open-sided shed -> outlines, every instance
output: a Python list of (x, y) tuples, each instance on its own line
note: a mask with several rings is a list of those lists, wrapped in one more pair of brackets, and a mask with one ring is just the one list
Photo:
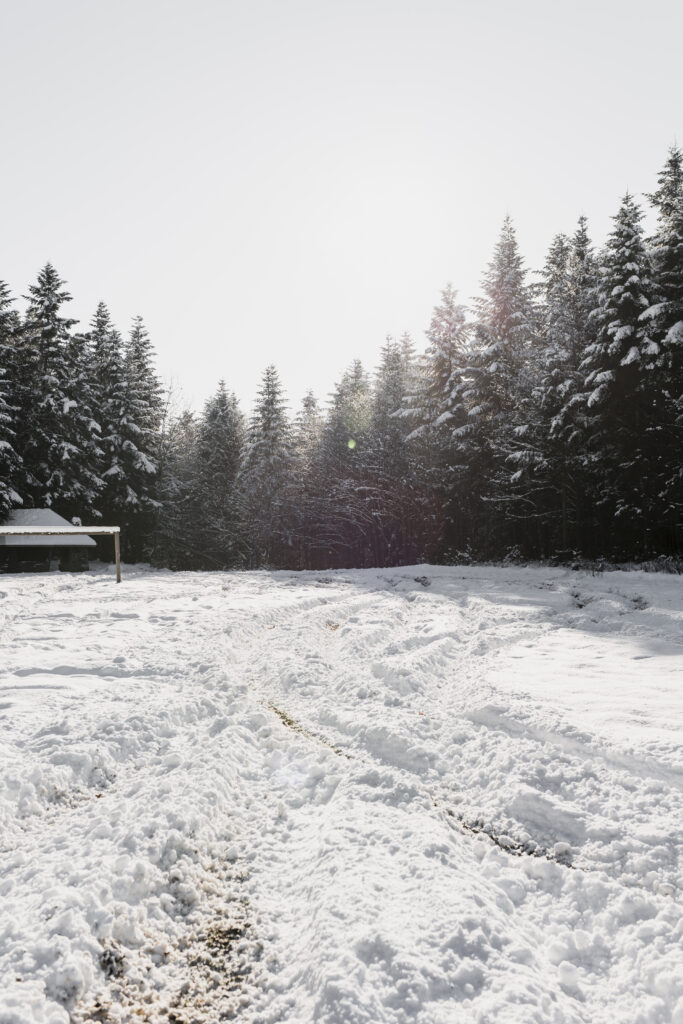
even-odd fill
[(96, 548), (96, 541), (90, 536), (85, 534), (51, 509), (29, 509), (11, 510), (6, 526), (11, 528), (33, 530), (43, 528), (63, 531), (58, 534), (51, 532), (43, 534), (33, 532), (29, 534), (0, 532), (0, 564), (4, 563), (8, 571), (15, 572), (49, 569), (51, 560), (58, 558), (61, 571), (87, 571), (91, 551)]

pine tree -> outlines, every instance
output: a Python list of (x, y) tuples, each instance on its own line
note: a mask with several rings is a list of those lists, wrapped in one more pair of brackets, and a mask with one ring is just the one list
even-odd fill
[(217, 392), (206, 404), (197, 429), (195, 455), (196, 462), (195, 485), (196, 518), (198, 526), (197, 546), (213, 567), (233, 568), (242, 564), (246, 556), (246, 543), (241, 501), (237, 483), (241, 466), (244, 442), (244, 419), (234, 394), (227, 392), (224, 381), (220, 381)]
[(126, 417), (125, 424), (127, 439), (123, 452), (127, 486), (135, 494), (134, 508), (128, 518), (128, 556), (138, 561), (147, 551), (154, 518), (159, 506), (156, 493), (158, 462), (159, 431), (163, 404), (163, 390), (155, 372), (152, 345), (142, 319), (139, 315), (134, 319), (123, 357), (123, 370), (126, 388)]
[[(653, 411), (657, 406), (658, 379), (655, 372), (659, 347), (652, 339), (643, 313), (651, 307), (653, 290), (650, 262), (643, 239), (641, 211), (630, 194), (625, 194), (603, 256), (597, 292), (598, 302), (593, 314), (596, 338), (587, 348), (582, 366), (585, 376), (584, 398), (587, 416), (588, 444), (587, 465), (591, 472), (596, 503), (602, 510), (602, 540), (606, 545), (610, 539), (625, 550), (636, 544), (642, 552), (649, 547), (647, 536), (655, 509), (654, 499), (661, 470), (653, 426)], [(615, 532), (612, 520), (615, 515), (620, 521)]]
[(293, 504), (295, 511), (295, 531), (297, 550), (296, 564), (300, 569), (313, 565), (317, 560), (315, 538), (318, 519), (319, 499), (316, 483), (316, 472), (323, 428), (323, 418), (317, 399), (310, 390), (303, 398), (301, 407), (295, 419), (293, 433)]
[(99, 469), (104, 485), (100, 503), (101, 513), (107, 521), (115, 525), (121, 525), (121, 513), (134, 503), (134, 494), (129, 490), (126, 474), (124, 447), (126, 443), (127, 387), (123, 358), (121, 337), (114, 327), (106, 303), (100, 302), (93, 317), (88, 338), (91, 357), (91, 386), (95, 417), (100, 426), (100, 445), (101, 453)]
[(85, 521), (100, 518), (100, 501), (104, 483), (100, 475), (102, 452), (100, 445), (100, 425), (95, 413), (96, 399), (92, 384), (91, 349), (87, 334), (75, 333), (69, 340), (65, 349), (65, 357), (68, 371), (67, 394), (72, 408), (78, 410), (78, 415), (69, 422), (70, 440), (77, 455), (82, 486), (78, 498), (74, 503), (70, 512)]
[(527, 381), (534, 374), (534, 342), (536, 334), (536, 316), (531, 289), (526, 282), (526, 273), (510, 216), (505, 219), (493, 256), (483, 280), (484, 296), (475, 302), (476, 317), (475, 332), (477, 347), (475, 358), (476, 373), (472, 385), (472, 398), (476, 398), (476, 404), (468, 410), (471, 422), (481, 418), (489, 422), (505, 421), (509, 415), (530, 392)]
[(437, 543), (445, 550), (464, 545), (464, 519), (467, 502), (462, 459), (458, 458), (459, 444), (454, 442), (454, 433), (464, 429), (468, 418), (462, 396), (469, 380), (464, 371), (471, 359), (471, 326), (467, 321), (465, 307), (457, 303), (457, 294), (450, 284), (441, 293), (441, 303), (435, 307), (427, 333), (428, 345), (422, 361), (417, 367), (416, 386), (406, 404), (414, 427), (408, 438), (412, 449), (421, 452), (416, 474), (431, 518), (430, 545)]
[(344, 373), (331, 396), (330, 407), (323, 432), (322, 443), (326, 465), (329, 473), (336, 476), (354, 475), (364, 456), (371, 418), (371, 394), (370, 383), (360, 360), (355, 360)]
[(18, 442), (24, 461), (28, 502), (35, 505), (52, 507), (68, 517), (89, 508), (96, 496), (97, 478), (93, 473), (87, 449), (92, 425), (90, 411), (82, 408), (72, 388), (70, 359), (71, 329), (76, 321), (60, 315), (62, 306), (71, 299), (55, 269), (49, 263), (41, 270), (36, 284), (29, 288), (28, 307), (19, 345), (22, 368), (19, 386), (21, 413)]
[(15, 448), (17, 416), (18, 412), (17, 375), (15, 340), (19, 330), (19, 319), (16, 313), (11, 307), (13, 301), (6, 283), (0, 280), (0, 522), (2, 522), (11, 508), (22, 503), (20, 492), (22, 471), (22, 461)]
[(428, 344), (426, 351), (430, 366), (429, 385), (425, 397), (426, 411), (429, 425), (433, 430), (445, 425), (450, 430), (461, 422), (456, 409), (457, 403), (453, 393), (463, 367), (467, 362), (470, 331), (464, 307), (456, 302), (457, 293), (450, 284), (442, 292), (440, 304), (435, 307), (427, 334)]
[[(131, 342), (125, 350), (119, 331), (113, 326), (107, 306), (101, 301), (94, 315), (89, 336), (92, 364), (92, 388), (97, 419), (101, 428), (100, 447), (101, 451), (100, 472), (104, 485), (100, 501), (104, 520), (122, 528), (121, 542), (123, 557), (137, 561), (146, 551), (153, 524), (153, 514), (157, 507), (150, 482), (154, 479), (157, 468), (153, 453), (148, 450), (153, 444), (160, 413), (160, 406), (148, 402), (145, 394), (148, 344), (146, 337), (136, 338), (135, 325)], [(153, 377), (149, 394), (158, 396), (156, 381)]]
[[(490, 550), (494, 545), (499, 549), (522, 539), (521, 531), (511, 526), (507, 533), (501, 530), (494, 514), (494, 508), (513, 525), (534, 512), (533, 502), (522, 486), (514, 487), (520, 461), (526, 457), (527, 445), (525, 441), (534, 389), (540, 374), (536, 316), (532, 290), (526, 282), (526, 273), (511, 220), (506, 216), (494, 254), (483, 280), (483, 297), (475, 301), (476, 316), (472, 357), (468, 366), (464, 367), (454, 388), (454, 411), (464, 421), (453, 428), (454, 458), (470, 492), (462, 496), (468, 507), (463, 517), (473, 525), (472, 539), (476, 546)], [(462, 544), (461, 530), (456, 530), (456, 536)]]
[(658, 179), (659, 189), (648, 197), (658, 211), (658, 229), (651, 243), (655, 298), (655, 303), (643, 316), (650, 322), (652, 335), (660, 346), (659, 363), (664, 369), (668, 387), (679, 414), (683, 418), (683, 150), (672, 146), (667, 161)]
[(381, 362), (376, 372), (370, 408), (370, 419), (364, 456), (362, 501), (365, 507), (364, 517), (372, 526), (368, 536), (373, 565), (397, 564), (415, 560), (415, 524), (415, 490), (411, 478), (411, 453), (406, 441), (408, 431), (405, 419), (399, 415), (411, 372), (412, 344), (405, 334), (399, 342), (388, 336), (381, 352)]
[(256, 565), (283, 564), (294, 558), (291, 492), (293, 455), (291, 433), (286, 413), (286, 404), (277, 372), (271, 364), (265, 370), (252, 417), (248, 427), (243, 465), (239, 479), (239, 486), (243, 496), (247, 524), (252, 535)]
[(381, 352), (381, 362), (375, 376), (369, 431), (369, 464), (374, 472), (400, 480), (408, 471), (408, 452), (405, 444), (406, 426), (401, 417), (395, 414), (400, 411), (411, 370), (410, 352), (406, 353), (406, 346), (388, 336)]
[(411, 437), (439, 436), (442, 444), (446, 443), (461, 411), (454, 395), (454, 389), (459, 379), (459, 374), (468, 361), (470, 328), (467, 322), (465, 308), (456, 302), (457, 293), (449, 283), (441, 294), (441, 303), (435, 307), (427, 334), (428, 345), (419, 367), (411, 368), (412, 372), (407, 375), (406, 386), (415, 385), (402, 399), (401, 413), (412, 425)]
[(197, 424), (195, 416), (188, 409), (177, 414), (173, 408), (173, 395), (169, 394), (165, 404), (159, 431), (158, 454), (157, 490), (159, 508), (155, 523), (154, 544), (152, 558), (155, 564), (168, 566), (175, 569), (191, 569), (204, 566), (205, 553), (201, 549), (198, 534), (199, 503), (197, 497)]
[(680, 549), (683, 525), (683, 463), (678, 453), (683, 449), (683, 150), (673, 146), (658, 180), (659, 188), (648, 198), (658, 211), (658, 229), (651, 243), (654, 285), (654, 303), (642, 316), (660, 350), (656, 359), (660, 384), (658, 445), (662, 458), (662, 480), (658, 498), (661, 505), (662, 522), (673, 528), (672, 547)]
[(323, 429), (316, 468), (318, 487), (318, 518), (317, 544), (330, 565), (364, 565), (371, 559), (371, 537), (373, 524), (368, 520), (368, 511), (364, 502), (367, 470), (368, 444), (372, 412), (372, 404), (370, 382), (360, 360), (355, 360), (343, 375), (332, 394)]
[(136, 316), (133, 322), (125, 352), (125, 375), (131, 398), (131, 409), (140, 431), (141, 449), (153, 452), (159, 427), (163, 406), (163, 389), (154, 369), (154, 351), (147, 331), (141, 316)]
[(537, 515), (542, 522), (545, 549), (549, 551), (581, 547), (582, 521), (590, 516), (585, 506), (585, 481), (581, 470), (582, 452), (585, 445), (585, 418), (578, 400), (583, 379), (579, 366), (591, 336), (589, 317), (594, 300), (595, 272), (586, 219), (582, 216), (572, 240), (561, 234), (553, 240), (542, 275), (540, 318), (540, 378), (536, 388), (528, 428), (523, 437), (525, 445), (521, 459), (517, 458), (520, 475), (526, 475), (537, 487), (535, 502)]
[(304, 396), (301, 407), (295, 419), (293, 434), (294, 449), (300, 469), (296, 475), (301, 475), (310, 469), (320, 444), (323, 424), (323, 419), (318, 402), (312, 391), (308, 391)]

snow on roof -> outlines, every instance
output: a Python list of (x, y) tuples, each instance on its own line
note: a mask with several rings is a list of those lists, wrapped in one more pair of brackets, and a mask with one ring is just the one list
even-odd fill
[[(89, 535), (77, 534), (72, 538), (67, 536), (43, 535), (18, 536), (3, 535), (0, 531), (0, 546), (24, 547), (70, 547), (74, 546), (85, 547), (96, 547), (96, 543)], [(51, 509), (33, 509), (27, 508), (10, 511), (6, 526), (25, 527), (47, 527), (69, 529), (73, 525)]]

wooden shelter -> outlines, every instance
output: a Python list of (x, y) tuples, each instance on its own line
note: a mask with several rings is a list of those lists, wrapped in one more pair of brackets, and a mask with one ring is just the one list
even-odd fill
[(90, 534), (112, 534), (114, 538), (117, 582), (120, 582), (119, 527), (84, 527), (70, 523), (51, 509), (21, 509), (10, 512), (8, 522), (0, 527), (0, 567), (4, 566), (6, 571), (12, 572), (49, 570), (52, 560), (58, 558), (60, 571), (84, 571), (88, 569), (90, 552), (98, 545)]

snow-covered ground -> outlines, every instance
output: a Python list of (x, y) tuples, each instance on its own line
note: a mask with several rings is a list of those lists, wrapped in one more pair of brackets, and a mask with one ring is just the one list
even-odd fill
[(128, 568), (119, 587), (108, 571), (0, 578), (0, 1024), (238, 1021), (337, 1024), (555, 1024), (683, 1024), (683, 834), (683, 581), (679, 577), (616, 572), (595, 576), (553, 569), (415, 567), (381, 571), (177, 574)]

